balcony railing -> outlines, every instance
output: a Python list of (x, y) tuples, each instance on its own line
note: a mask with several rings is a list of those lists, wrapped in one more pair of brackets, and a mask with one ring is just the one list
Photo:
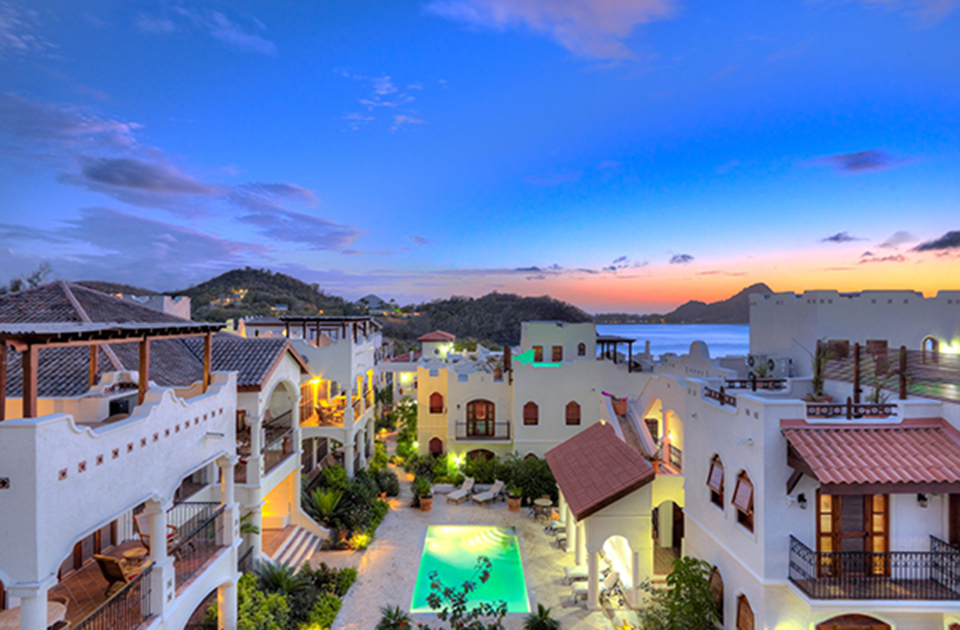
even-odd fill
[(131, 630), (139, 627), (147, 620), (154, 616), (151, 607), (151, 579), (152, 565), (148, 565), (119, 591), (98, 607), (94, 611), (75, 626), (75, 630)]
[(828, 418), (843, 417), (847, 419), (858, 419), (866, 417), (884, 418), (893, 415), (897, 415), (897, 405), (885, 403), (853, 403), (852, 398), (848, 397), (846, 403), (807, 403), (806, 408), (807, 418)]
[(755, 392), (759, 390), (762, 391), (774, 391), (784, 389), (788, 383), (787, 379), (761, 378), (750, 378), (746, 379), (733, 379), (725, 380), (725, 387), (728, 389), (747, 389)]
[(960, 550), (934, 537), (930, 536), (930, 551), (898, 552), (815, 552), (791, 535), (790, 546), (789, 579), (812, 599), (903, 600), (960, 600)]
[(278, 436), (265, 447), (262, 452), (264, 467), (264, 475), (268, 474), (290, 456), (294, 452), (293, 437), (294, 429), (289, 429)]
[(472, 423), (458, 422), (456, 425), (456, 439), (462, 441), (476, 440), (474, 441), (511, 440), (511, 423), (507, 422)]
[(722, 406), (727, 405), (735, 407), (737, 406), (737, 402), (736, 397), (726, 393), (724, 387), (721, 386), (718, 391), (708, 387), (704, 387), (704, 398), (715, 400)]
[(677, 471), (682, 471), (682, 450), (674, 446), (673, 444), (669, 444), (669, 465)]
[[(175, 568), (176, 586), (178, 590), (196, 575), (210, 558), (214, 556), (221, 547), (217, 540), (222, 540), (222, 534), (219, 530), (223, 525), (221, 517), (225, 507), (221, 505), (209, 512), (205, 504), (203, 511), (198, 511), (194, 518), (194, 525), (169, 552), (175, 560)], [(181, 527), (180, 531), (187, 531)], [(203, 516), (202, 520), (196, 520)]]

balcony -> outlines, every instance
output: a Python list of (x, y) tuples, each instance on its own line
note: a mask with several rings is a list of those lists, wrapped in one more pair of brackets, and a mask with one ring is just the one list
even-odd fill
[(456, 425), (455, 439), (459, 441), (474, 441), (478, 442), (493, 441), (505, 441), (511, 439), (511, 422), (490, 422), (476, 423), (458, 422)]
[(815, 552), (791, 535), (789, 571), (789, 579), (811, 599), (843, 600), (960, 600), (960, 550), (932, 536), (930, 536), (930, 551), (876, 553), (870, 552)]
[(321, 400), (317, 406), (309, 410), (305, 409), (301, 411), (301, 426), (306, 427), (327, 427), (342, 428), (344, 425), (344, 420), (346, 401), (345, 396), (340, 396), (327, 400)]
[(885, 418), (897, 415), (897, 405), (888, 403), (854, 403), (849, 396), (845, 403), (806, 403), (806, 414), (808, 418), (844, 418), (848, 420), (867, 418)]
[(722, 406), (727, 405), (734, 407), (738, 406), (736, 397), (725, 392), (725, 388), (721, 386), (718, 391), (708, 387), (704, 387), (703, 392), (703, 398), (714, 400)]
[(264, 475), (268, 474), (282, 463), (294, 453), (293, 435), (294, 429), (288, 429), (282, 433), (278, 433), (274, 435), (274, 439), (265, 446), (262, 451), (264, 466)]

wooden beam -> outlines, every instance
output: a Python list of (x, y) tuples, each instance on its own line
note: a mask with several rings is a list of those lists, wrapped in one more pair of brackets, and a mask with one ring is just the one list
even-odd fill
[(140, 341), (139, 354), (138, 389), (139, 393), (138, 400), (138, 405), (144, 402), (149, 383), (150, 342), (150, 337), (145, 337)]
[(22, 418), (33, 418), (37, 417), (38, 409), (37, 403), (38, 393), (38, 347), (31, 345), (21, 354), (22, 364), (22, 378), (23, 382), (22, 399)]
[(89, 352), (89, 375), (88, 384), (89, 388), (95, 387), (97, 383), (98, 367), (99, 349), (98, 345), (91, 345)]
[(212, 333), (207, 333), (204, 338), (203, 372), (203, 381), (202, 390), (205, 394), (211, 381), (212, 355)]
[(5, 421), (6, 392), (7, 376), (6, 372), (7, 356), (7, 348), (5, 342), (0, 342), (0, 422)]

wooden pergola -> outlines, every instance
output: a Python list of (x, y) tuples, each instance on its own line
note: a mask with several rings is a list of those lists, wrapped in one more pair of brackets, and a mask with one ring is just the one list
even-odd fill
[(224, 327), (224, 323), (81, 323), (52, 323), (0, 324), (0, 422), (6, 418), (7, 347), (21, 353), (23, 418), (37, 417), (38, 381), (38, 353), (41, 348), (89, 347), (89, 383), (92, 388), (97, 380), (100, 345), (139, 342), (139, 391), (138, 404), (143, 403), (149, 381), (150, 341), (204, 336), (203, 371), (203, 392), (209, 387), (212, 361), (212, 335)]
[(617, 353), (619, 344), (625, 343), (628, 347), (628, 371), (633, 372), (632, 349), (632, 344), (636, 340), (612, 335), (597, 335), (596, 342), (599, 348), (601, 357), (606, 357), (608, 352), (612, 354), (611, 358), (616, 365), (617, 361)]
[(352, 330), (353, 343), (358, 343), (360, 334), (367, 336), (372, 330), (382, 328), (372, 317), (366, 316), (284, 316), (279, 318), (285, 327), (286, 338), (290, 338), (291, 328), (295, 329), (299, 326), (303, 340), (307, 340), (307, 330), (315, 332), (314, 345), (319, 347), (320, 334), (324, 332), (333, 332), (338, 333), (338, 339), (348, 339), (348, 329)]

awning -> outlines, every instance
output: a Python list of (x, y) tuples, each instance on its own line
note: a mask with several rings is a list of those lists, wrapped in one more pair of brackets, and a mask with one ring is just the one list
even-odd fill
[(831, 494), (854, 494), (928, 492), (960, 492), (960, 431), (941, 418), (908, 419), (898, 424), (841, 424), (810, 424), (801, 420), (781, 420), (781, 429), (788, 442), (788, 462), (791, 467), (818, 480), (823, 492)]

